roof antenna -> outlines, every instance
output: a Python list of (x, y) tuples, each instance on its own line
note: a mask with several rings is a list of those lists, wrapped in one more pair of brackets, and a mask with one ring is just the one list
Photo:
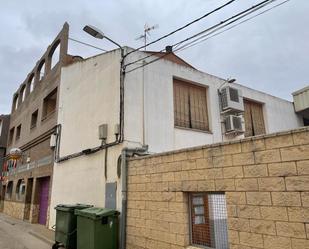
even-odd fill
[(159, 28), (159, 25), (157, 24), (149, 27), (147, 23), (144, 26), (144, 33), (135, 39), (135, 40), (139, 40), (143, 39), (144, 41), (144, 49), (146, 52), (146, 47), (148, 36), (150, 37), (150, 31), (155, 29)]

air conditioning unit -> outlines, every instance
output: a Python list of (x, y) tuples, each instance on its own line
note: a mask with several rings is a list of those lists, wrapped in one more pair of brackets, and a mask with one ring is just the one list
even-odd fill
[(241, 91), (239, 89), (232, 87), (228, 86), (223, 88), (222, 88), (220, 92), (222, 113), (223, 112), (235, 112), (240, 113), (244, 111), (244, 107), (243, 98)]
[(244, 133), (244, 130), (242, 121), (242, 117), (240, 116), (233, 115), (229, 115), (227, 116), (226, 116), (224, 121), (225, 125), (225, 132), (226, 134), (235, 133)]

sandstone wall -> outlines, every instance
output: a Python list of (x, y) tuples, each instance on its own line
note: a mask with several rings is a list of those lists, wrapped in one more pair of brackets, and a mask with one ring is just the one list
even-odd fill
[(127, 249), (153, 249), (177, 249), (190, 248), (189, 230), (188, 192), (225, 191), (227, 204), (229, 244), (231, 249), (309, 249), (309, 129), (304, 128), (287, 132), (245, 139), (229, 143), (224, 143), (161, 154), (130, 160), (128, 167), (128, 206), (127, 229)]

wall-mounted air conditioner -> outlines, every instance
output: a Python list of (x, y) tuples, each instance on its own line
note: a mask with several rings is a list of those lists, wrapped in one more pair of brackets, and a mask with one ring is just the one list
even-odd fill
[(221, 106), (222, 112), (242, 112), (244, 111), (244, 107), (243, 98), (241, 91), (239, 89), (232, 87), (229, 86), (222, 88), (220, 91)]
[(244, 133), (244, 129), (242, 121), (242, 116), (231, 115), (227, 115), (229, 116), (226, 116), (224, 121), (225, 127), (225, 132), (226, 134), (235, 133)]

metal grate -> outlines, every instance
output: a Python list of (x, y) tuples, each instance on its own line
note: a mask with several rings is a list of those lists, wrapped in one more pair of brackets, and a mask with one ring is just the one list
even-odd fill
[(191, 193), (190, 196), (191, 225), (191, 244), (209, 248), (224, 249), (229, 249), (228, 243), (227, 222), (226, 202), (224, 193)]
[(242, 130), (242, 128), (241, 117), (235, 116), (233, 116), (233, 125), (235, 130)]
[(225, 120), (225, 124), (226, 130), (227, 132), (233, 130), (230, 116), (228, 116)]
[(221, 90), (221, 100), (222, 108), (223, 110), (228, 107), (227, 93), (227, 89), (225, 88)]
[(235, 102), (239, 103), (239, 97), (238, 90), (234, 88), (229, 88), (230, 96), (230, 100)]

